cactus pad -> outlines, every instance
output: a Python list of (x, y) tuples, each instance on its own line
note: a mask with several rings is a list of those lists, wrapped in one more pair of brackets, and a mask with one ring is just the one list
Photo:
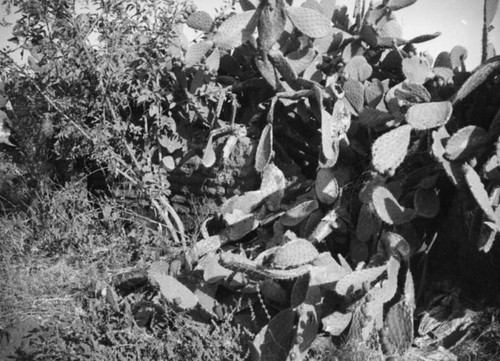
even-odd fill
[(462, 161), (477, 155), (478, 149), (488, 144), (490, 140), (487, 132), (481, 127), (470, 125), (458, 130), (448, 141), (445, 148), (445, 158), (451, 161)]
[(492, 206), (485, 188), (479, 176), (471, 166), (464, 164), (463, 168), (465, 175), (465, 180), (474, 198), (479, 206), (483, 211), (488, 219), (497, 224), (496, 216)]
[(328, 35), (329, 29), (331, 28), (329, 19), (328, 19), (322, 14), (315, 10), (307, 8), (301, 7), (290, 7), (286, 9), (288, 16), (292, 22), (295, 27), (300, 31), (306, 35), (312, 38), (321, 38)]
[(339, 185), (333, 170), (326, 168), (322, 168), (318, 170), (315, 185), (315, 189), (316, 195), (318, 199), (321, 203), (329, 205), (334, 203), (337, 199), (340, 193)]
[(344, 73), (348, 79), (350, 79), (358, 81), (363, 82), (369, 78), (372, 74), (373, 70), (369, 64), (364, 56), (354, 56), (348, 63), (344, 69)]
[(382, 266), (376, 267), (358, 270), (348, 274), (338, 281), (335, 287), (336, 293), (342, 296), (346, 296), (349, 292), (350, 293), (358, 291), (362, 289), (365, 282), (369, 284), (378, 279), (386, 270), (386, 266), (384, 265)]
[(305, 264), (312, 263), (319, 255), (318, 250), (307, 240), (298, 238), (287, 243), (279, 248), (274, 254), (274, 256), (271, 262), (271, 266), (276, 269), (289, 269), (298, 267)]
[(402, 62), (403, 72), (408, 82), (418, 84), (423, 84), (428, 79), (432, 78), (434, 75), (427, 63), (426, 59), (421, 58), (418, 56), (414, 56), (410, 58), (405, 58)]
[(185, 55), (185, 64), (188, 68), (201, 63), (202, 60), (207, 54), (214, 45), (212, 41), (207, 40), (192, 44), (189, 46)]
[(500, 69), (500, 56), (496, 56), (479, 66), (469, 78), (465, 81), (461, 87), (453, 96), (451, 100), (452, 104), (459, 102), (469, 95), (473, 91), (479, 86), (484, 83), (485, 80)]
[(372, 147), (372, 161), (376, 170), (381, 173), (393, 172), (403, 161), (407, 153), (409, 142), (410, 142), (411, 126), (407, 125), (403, 125), (386, 133), (379, 137), (374, 143)]
[(440, 202), (439, 197), (437, 193), (434, 189), (429, 189), (419, 188), (415, 191), (414, 198), (414, 206), (416, 211), (419, 216), (426, 218), (432, 218), (436, 216), (439, 211), (440, 206)]
[(372, 203), (376, 213), (381, 220), (388, 224), (399, 225), (410, 221), (415, 215), (415, 210), (401, 206), (391, 192), (384, 187), (380, 186), (374, 189), (372, 195)]
[(188, 18), (186, 24), (193, 29), (198, 30), (200, 30), (206, 32), (210, 31), (211, 28), (213, 23), (213, 19), (212, 18), (207, 12), (198, 10), (191, 14)]
[(246, 39), (249, 34), (245, 31), (249, 24), (256, 10), (250, 10), (235, 15), (228, 18), (217, 30), (213, 38), (213, 40), (216, 46), (224, 50), (234, 48), (242, 44)]
[(452, 113), (452, 104), (446, 100), (442, 102), (435, 102), (419, 104), (416, 104), (410, 107), (406, 115), (406, 121), (415, 129), (420, 130), (424, 130), (438, 127), (446, 124), (450, 118)]
[(159, 285), (160, 291), (165, 298), (170, 302), (183, 309), (192, 309), (198, 304), (198, 300), (196, 296), (185, 286), (173, 277), (160, 272), (155, 268), (151, 268), (148, 272), (148, 277), (153, 281)]
[(345, 92), (345, 96), (354, 109), (358, 114), (363, 110), (364, 102), (364, 86), (360, 81), (350, 78), (344, 83), (343, 87)]

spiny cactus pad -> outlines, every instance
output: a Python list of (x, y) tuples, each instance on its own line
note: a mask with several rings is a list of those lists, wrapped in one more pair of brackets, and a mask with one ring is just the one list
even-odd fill
[(465, 163), (462, 169), (463, 169), (465, 176), (465, 180), (474, 198), (479, 206), (483, 211), (488, 219), (497, 224), (496, 216), (483, 183), (481, 181), (480, 177), (472, 167)]
[(335, 287), (336, 293), (342, 296), (345, 296), (350, 293), (353, 293), (362, 289), (364, 283), (370, 284), (381, 276), (386, 270), (386, 265), (377, 267), (369, 268), (358, 270), (348, 274), (338, 281)]
[(196, 296), (185, 286), (173, 277), (160, 272), (153, 268), (148, 271), (148, 277), (152, 280), (159, 285), (160, 291), (165, 298), (170, 302), (183, 309), (192, 309), (198, 304), (198, 300)]
[(286, 11), (288, 16), (292, 22), (295, 27), (300, 31), (306, 35), (312, 38), (320, 38), (326, 36), (331, 28), (329, 19), (328, 19), (322, 14), (315, 10), (307, 8), (301, 7), (290, 7), (286, 9)]
[(423, 84), (428, 79), (432, 78), (434, 75), (429, 66), (426, 60), (418, 56), (414, 56), (410, 58), (405, 58), (402, 62), (403, 72), (408, 82), (418, 84)]
[(376, 213), (381, 220), (388, 224), (399, 225), (410, 221), (415, 215), (415, 210), (401, 206), (391, 192), (384, 187), (380, 186), (374, 189), (372, 195), (372, 203)]
[(315, 187), (316, 196), (321, 203), (329, 205), (334, 203), (337, 199), (340, 193), (339, 185), (336, 178), (333, 170), (328, 168), (322, 168), (318, 170), (316, 178)]
[(500, 67), (500, 55), (490, 59), (485, 63), (479, 66), (474, 72), (464, 83), (460, 88), (453, 96), (451, 100), (452, 104), (459, 102), (469, 95), (473, 91), (479, 86), (484, 83), (484, 81), (497, 71)]
[(198, 10), (191, 14), (188, 18), (186, 24), (193, 29), (202, 31), (207, 32), (211, 29), (213, 22), (213, 20), (211, 16), (207, 12)]
[(255, 168), (258, 172), (262, 172), (269, 163), (272, 157), (273, 153), (273, 128), (272, 124), (268, 123), (263, 130), (259, 142), (256, 152), (255, 161)]
[(185, 63), (188, 68), (201, 63), (203, 58), (212, 48), (214, 44), (211, 40), (202, 41), (197, 43), (192, 44), (189, 46), (185, 55)]
[(412, 127), (409, 125), (403, 125), (388, 132), (377, 138), (372, 147), (372, 160), (374, 168), (381, 173), (392, 172), (402, 163), (407, 153), (410, 137)]
[(213, 40), (216, 46), (224, 50), (235, 48), (243, 43), (249, 35), (245, 30), (249, 25), (249, 23), (255, 12), (255, 10), (250, 10), (232, 16), (225, 21), (217, 30), (213, 38)]
[(469, 125), (455, 132), (447, 142), (444, 155), (448, 160), (457, 162), (465, 160), (476, 155), (479, 148), (483, 147), (489, 143), (490, 139), (487, 132), (483, 128), (473, 125)]
[(289, 269), (299, 267), (299, 266), (313, 262), (319, 255), (318, 250), (307, 240), (298, 238), (287, 243), (279, 248), (275, 253), (271, 263), (271, 266), (276, 269)]
[(408, 109), (406, 116), (406, 120), (414, 129), (423, 130), (435, 128), (446, 124), (451, 116), (453, 108), (451, 103), (447, 101), (435, 102), (419, 104), (415, 104)]
[(346, 98), (347, 98), (354, 109), (358, 114), (362, 111), (364, 104), (364, 86), (360, 81), (350, 78), (345, 82), (343, 86), (345, 93)]
[(344, 69), (344, 73), (348, 79), (350, 79), (358, 81), (363, 82), (369, 78), (372, 74), (373, 70), (369, 64), (364, 56), (354, 56), (348, 63)]

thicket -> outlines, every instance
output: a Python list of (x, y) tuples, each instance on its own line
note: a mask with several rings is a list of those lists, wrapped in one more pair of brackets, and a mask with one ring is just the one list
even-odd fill
[[(20, 258), (65, 255), (93, 274), (83, 277), (84, 291), (73, 296), (83, 307), (77, 321), (69, 316), (41, 327), (30, 339), (36, 350), (29, 356), (35, 359), (159, 359), (225, 359), (294, 360), (317, 357), (353, 360), (392, 356), (418, 359), (444, 343), (459, 328), (471, 322), (465, 315), (444, 331), (423, 323), (414, 327), (415, 308), (430, 307), (428, 297), (441, 281), (451, 282), (462, 294), (491, 303), (498, 299), (500, 272), (496, 259), (498, 255), (500, 156), (500, 61), (488, 40), (498, 1), (484, 2), (483, 63), (471, 73), (464, 68), (467, 50), (459, 45), (434, 57), (417, 49), (441, 34), (426, 34), (405, 41), (396, 11), (414, 4), (416, 0), (386, 0), (378, 4), (357, 0), (352, 14), (332, 0), (309, 0), (297, 7), (285, 0), (241, 0), (239, 4), (227, 2), (214, 18), (187, 1), (94, 1), (90, 12), (77, 12), (73, 1), (4, 1), (19, 8), (21, 16), (14, 26), (12, 41), (29, 54), (27, 66), (14, 63), (5, 49), (1, 53), (2, 98), (1, 201), (6, 237), (4, 263), (21, 267)], [(183, 32), (187, 27), (197, 31), (198, 37), (190, 43)]]

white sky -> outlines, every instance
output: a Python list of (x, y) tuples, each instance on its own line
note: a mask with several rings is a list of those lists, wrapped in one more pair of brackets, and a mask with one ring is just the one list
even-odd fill
[[(395, 13), (403, 28), (405, 39), (410, 39), (418, 35), (429, 34), (439, 31), (443, 34), (437, 39), (416, 46), (419, 51), (427, 50), (434, 58), (442, 51), (449, 51), (456, 45), (461, 45), (468, 49), (467, 69), (471, 70), (479, 64), (481, 56), (482, 26), (483, 17), (482, 12), (483, 0), (417, 0), (416, 4)], [(224, 0), (194, 0), (199, 9), (205, 10), (215, 15), (215, 9), (221, 6)], [(497, 15), (492, 24), (495, 28), (490, 34), (490, 41), (494, 44), (498, 54), (500, 54), (500, 14)], [(0, 27), (0, 49), (9, 44), (5, 41), (11, 36), (10, 29)], [(337, 5), (347, 5), (351, 12), (354, 7), (355, 0), (337, 0)], [(10, 22), (15, 22), (15, 14), (4, 18)], [(5, 10), (0, 4), (0, 19), (5, 16)], [(296, 0), (295, 5), (301, 4), (304, 0)]]

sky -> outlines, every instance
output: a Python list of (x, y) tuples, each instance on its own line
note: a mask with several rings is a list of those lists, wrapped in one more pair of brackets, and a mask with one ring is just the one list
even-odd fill
[[(440, 31), (442, 35), (436, 39), (416, 46), (419, 51), (427, 50), (435, 59), (441, 51), (449, 51), (456, 45), (464, 46), (468, 51), (468, 56), (466, 64), (468, 70), (472, 70), (479, 65), (481, 56), (482, 23), (483, 19), (483, 0), (417, 0), (416, 4), (394, 13), (404, 29), (403, 37), (407, 40), (419, 35), (430, 34)], [(490, 32), (490, 40), (494, 45), (499, 55), (500, 53), (500, 6), (498, 7), (496, 17), (493, 21), (494, 30)], [(199, 9), (205, 10), (211, 14), (215, 14), (215, 10), (222, 5), (223, 0), (194, 0)], [(9, 44), (6, 40), (11, 37), (10, 29), (0, 27), (0, 48), (2, 49)], [(7, 15), (4, 7), (0, 4), (0, 21), (3, 17), (7, 21), (13, 23), (16, 18), (15, 14)], [(347, 5), (350, 12), (354, 7), (355, 0), (337, 0), (337, 5)], [(15, 59), (22, 63), (26, 61), (18, 55)], [(294, 5), (300, 5), (304, 0), (295, 0)]]

